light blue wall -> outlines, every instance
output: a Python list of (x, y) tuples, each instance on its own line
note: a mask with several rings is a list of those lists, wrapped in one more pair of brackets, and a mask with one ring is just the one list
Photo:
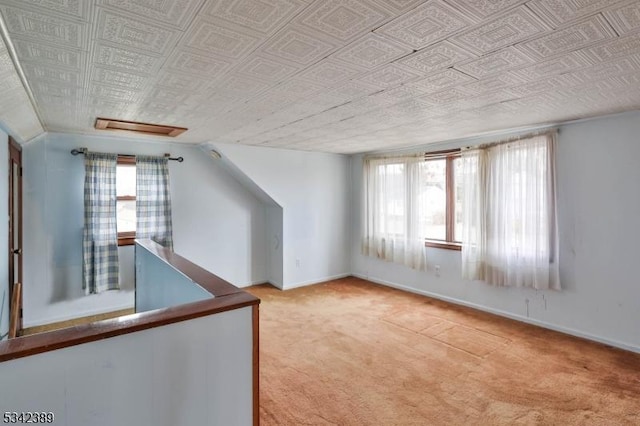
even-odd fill
[[(235, 144), (218, 144), (214, 147), (282, 207), (282, 225), (272, 221), (268, 242), (273, 259), (282, 258), (282, 288), (286, 289), (315, 283), (345, 276), (350, 274), (349, 248), (350, 170), (350, 158), (345, 155), (302, 151)], [(280, 211), (272, 210), (269, 218), (278, 218)], [(280, 246), (276, 248), (276, 238), (280, 238)]]
[(184, 163), (169, 162), (173, 210), (174, 248), (177, 253), (237, 286), (244, 286), (268, 280), (265, 249), (265, 206), (202, 151), (193, 146), (117, 138), (61, 134), (49, 134), (44, 138), (26, 145), (23, 153), (25, 213), (25, 241), (24, 326), (30, 326), (132, 307), (134, 303), (133, 284), (134, 277), (133, 246), (120, 247), (121, 291), (110, 291), (95, 295), (85, 296), (81, 287), (84, 165), (82, 157), (70, 155), (71, 148), (86, 147), (94, 151), (161, 155), (166, 152), (186, 158)]
[(4, 223), (5, 225), (0, 226), (0, 319), (0, 340), (8, 334), (9, 324), (9, 309), (8, 264), (8, 226), (6, 225), (8, 222), (8, 135), (0, 128), (0, 219), (0, 223)]
[(136, 313), (165, 308), (213, 298), (214, 296), (181, 272), (142, 246), (136, 243), (135, 248), (136, 288), (135, 300)]

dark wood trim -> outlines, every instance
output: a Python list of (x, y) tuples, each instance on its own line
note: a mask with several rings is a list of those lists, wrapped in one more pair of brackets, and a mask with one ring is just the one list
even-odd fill
[(454, 202), (453, 192), (454, 188), (453, 181), (454, 177), (453, 168), (453, 158), (450, 156), (446, 156), (446, 166), (445, 170), (446, 178), (445, 177), (446, 185), (446, 241), (453, 241), (453, 227), (454, 219), (453, 217), (454, 209), (453, 200)]
[(445, 214), (446, 232), (445, 237), (447, 241), (425, 240), (425, 246), (439, 248), (454, 250), (461, 250), (460, 244), (455, 241), (455, 199), (454, 195), (455, 189), (455, 181), (454, 160), (460, 157), (461, 149), (446, 150), (425, 153), (425, 161), (440, 160), (446, 160), (446, 165), (445, 169), (446, 199)]
[(259, 303), (259, 299), (245, 292), (241, 291), (237, 293), (182, 305), (146, 312), (129, 315), (121, 317), (44, 333), (27, 336), (0, 342), (0, 362), (28, 356), (130, 333), (174, 323), (255, 305)]
[(426, 240), (425, 243), (425, 247), (439, 248), (444, 249), (452, 250), (461, 251), (462, 245), (458, 243), (443, 241)]
[(218, 297), (242, 291), (228, 282), (182, 257), (174, 252), (153, 241), (148, 239), (142, 240), (137, 239), (136, 243), (140, 246), (146, 249), (182, 273), (208, 291), (216, 297)]
[(99, 130), (118, 130), (164, 136), (174, 137), (180, 135), (189, 129), (186, 128), (168, 125), (161, 125), (149, 123), (130, 121), (104, 118), (98, 117), (95, 123), (95, 128)]
[(24, 336), (47, 332), (79, 325), (86, 324), (119, 317), (134, 314), (136, 309), (132, 308), (128, 308), (115, 311), (76, 318), (68, 320), (23, 328), (21, 335)]
[(120, 153), (117, 158), (117, 165), (135, 166), (136, 164), (136, 160), (135, 156), (121, 155)]
[(452, 154), (459, 154), (461, 151), (460, 147), (456, 149), (451, 149), (435, 151), (427, 152), (424, 153), (425, 158), (429, 159), (431, 157), (436, 157), (438, 156), (447, 157)]
[(214, 298), (121, 317), (44, 333), (21, 337), (0, 342), (0, 362), (72, 346), (183, 321), (259, 304), (260, 299), (240, 289), (156, 243), (150, 240), (137, 240), (138, 244), (175, 268), (215, 296)]
[[(135, 239), (136, 235), (135, 231), (131, 231), (127, 232), (118, 232), (118, 246), (129, 246), (135, 244)], [(136, 156), (118, 155), (117, 162), (118, 165), (131, 166), (135, 167), (136, 163)], [(128, 195), (124, 195), (122, 196), (117, 196), (117, 201), (135, 201), (137, 196)]]
[(20, 311), (22, 304), (22, 283), (19, 282), (14, 285), (10, 284), (13, 288), (11, 303), (10, 314), (10, 323), (8, 339), (16, 338), (21, 329), (20, 324)]
[[(23, 244), (23, 205), (22, 164), (21, 160), (22, 152), (22, 147), (9, 135), (8, 188), (8, 216), (9, 220), (8, 225), (8, 258), (8, 291), (9, 301), (13, 300), (13, 291), (14, 284), (23, 282), (23, 258), (24, 254), (22, 250)], [(21, 292), (19, 299), (17, 325), (17, 333), (19, 334), (22, 327), (22, 288), (20, 287)], [(14, 164), (18, 167), (17, 186), (17, 200), (15, 199), (13, 190), (14, 184), (14, 173), (13, 175)], [(17, 237), (17, 248), (14, 242), (16, 239), (14, 233), (14, 225), (16, 221), (18, 222)], [(14, 214), (15, 203), (18, 203), (17, 208), (17, 218)], [(17, 271), (15, 267), (15, 256), (18, 256)]]
[(259, 426), (260, 422), (260, 403), (259, 380), (259, 305), (255, 304), (252, 308), (252, 324), (253, 346), (253, 360), (252, 364), (253, 384), (253, 426)]
[(121, 237), (119, 236), (117, 240), (117, 245), (120, 246), (130, 246), (135, 244), (135, 236), (133, 237)]

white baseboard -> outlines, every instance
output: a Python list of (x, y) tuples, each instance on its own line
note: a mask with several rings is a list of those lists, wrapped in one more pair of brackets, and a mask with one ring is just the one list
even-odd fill
[(283, 286), (282, 290), (288, 290), (300, 287), (312, 285), (347, 277), (354, 275), (350, 273), (341, 274), (330, 276), (319, 279), (312, 280), (290, 284)]
[(392, 282), (361, 274), (352, 274), (353, 276), (382, 285), (448, 302), (459, 305), (468, 307), (537, 326), (593, 341), (633, 352), (640, 353), (640, 347), (635, 345), (622, 342), (584, 332), (570, 328), (523, 316), (506, 311), (496, 309), (454, 298), (423, 290), (417, 289)]

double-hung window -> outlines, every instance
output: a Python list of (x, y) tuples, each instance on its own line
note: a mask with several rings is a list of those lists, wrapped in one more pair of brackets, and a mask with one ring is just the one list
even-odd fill
[(119, 156), (116, 171), (117, 214), (118, 245), (132, 245), (136, 237), (136, 166), (135, 157)]
[(364, 157), (364, 207), (365, 211), (363, 253), (419, 269), (426, 268), (425, 246), (457, 250), (462, 250), (462, 273), (465, 278), (482, 280), (498, 285), (512, 285), (559, 289), (554, 155), (555, 149), (555, 133), (545, 133), (515, 140), (467, 149), (408, 155)]
[(424, 231), (425, 245), (432, 247), (460, 250), (461, 246), (461, 210), (460, 187), (462, 183), (460, 176), (461, 171), (459, 166), (460, 150), (452, 150), (425, 154), (424, 162), (419, 166), (424, 170), (419, 174), (423, 177), (419, 183), (420, 189), (420, 202), (424, 204), (421, 209), (424, 213), (421, 218)]

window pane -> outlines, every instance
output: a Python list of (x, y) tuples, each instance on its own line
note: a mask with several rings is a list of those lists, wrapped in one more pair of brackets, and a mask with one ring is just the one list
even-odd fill
[(454, 180), (454, 231), (454, 241), (458, 242), (462, 242), (462, 233), (463, 229), (462, 220), (463, 213), (462, 208), (463, 198), (462, 186), (464, 181), (463, 172), (463, 161), (460, 157), (453, 160), (454, 174), (453, 172)]
[(117, 195), (120, 196), (136, 196), (136, 167), (129, 165), (117, 165), (116, 185)]
[(117, 228), (118, 232), (136, 232), (136, 200), (117, 200)]
[(421, 212), (425, 212), (421, 216), (421, 227), (424, 231), (426, 239), (446, 240), (446, 159), (439, 159), (437, 160), (428, 160), (421, 164), (420, 197)]
[(379, 183), (380, 196), (379, 215), (379, 230), (382, 234), (393, 235), (404, 235), (406, 224), (405, 199), (406, 185), (405, 164), (386, 164), (378, 167), (378, 174), (377, 178)]

